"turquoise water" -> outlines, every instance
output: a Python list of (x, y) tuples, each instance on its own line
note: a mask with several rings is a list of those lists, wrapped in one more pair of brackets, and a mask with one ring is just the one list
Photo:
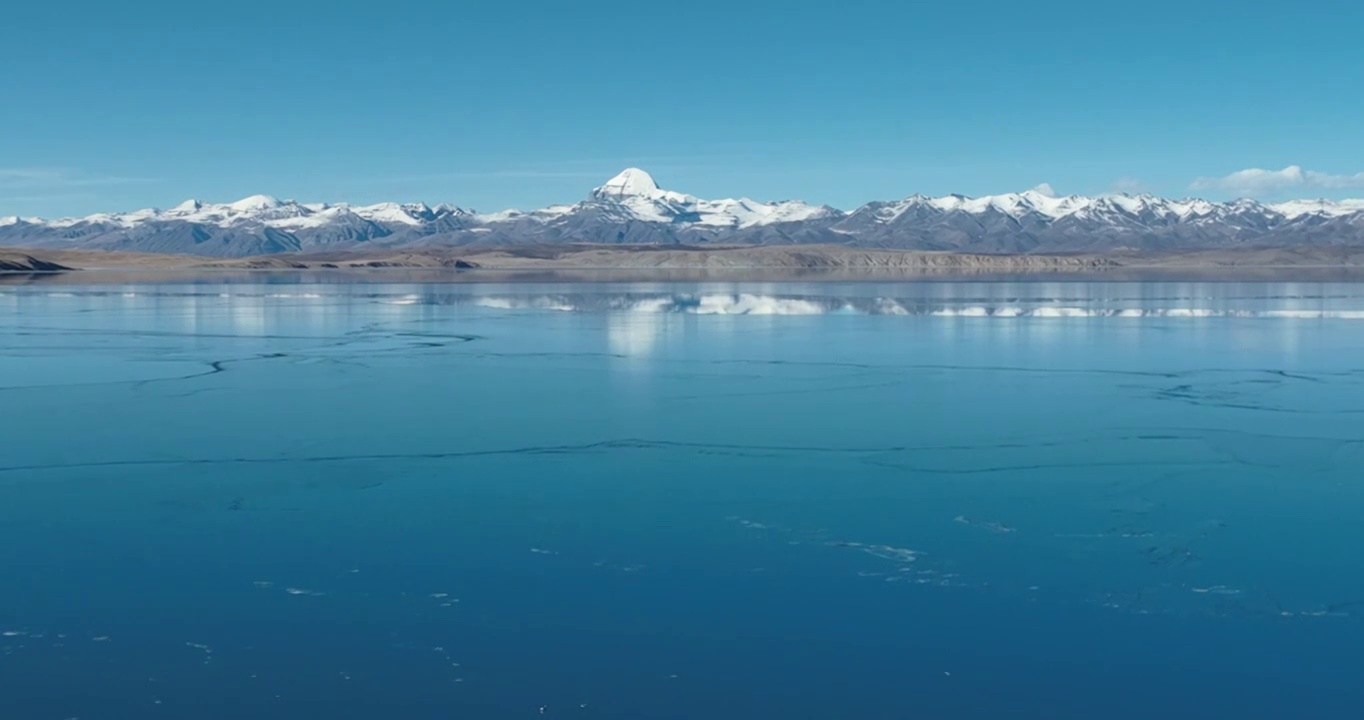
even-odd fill
[(953, 718), (1364, 717), (1364, 576), (1357, 554), (1364, 545), (1364, 286), (1343, 284), (991, 283), (412, 285), (293, 282), (1, 286), (0, 298), (0, 717), (9, 718)]

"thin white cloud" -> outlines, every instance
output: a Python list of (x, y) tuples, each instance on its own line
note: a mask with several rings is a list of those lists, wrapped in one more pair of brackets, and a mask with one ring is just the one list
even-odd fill
[(1140, 194), (1147, 191), (1146, 185), (1138, 179), (1130, 177), (1121, 177), (1114, 181), (1111, 187), (1111, 191), (1116, 193), (1135, 194)]
[(641, 168), (656, 176), (689, 171), (716, 169), (738, 160), (757, 158), (761, 156), (735, 152), (726, 154), (701, 154), (681, 156), (626, 156), (611, 158), (549, 160), (537, 163), (533, 166), (464, 170), (445, 170), (375, 177), (366, 176), (365, 181), (389, 184), (405, 184), (452, 180), (545, 179), (581, 179), (605, 181), (621, 170), (630, 167)]
[(528, 179), (579, 178), (599, 178), (603, 174), (599, 172), (575, 171), (532, 170), (499, 170), (493, 171), (446, 172), (439, 173), (383, 177), (366, 179), (383, 183), (414, 183), (461, 179)]
[(644, 168), (664, 166), (704, 167), (719, 163), (729, 163), (735, 160), (759, 159), (767, 156), (747, 151), (736, 150), (732, 152), (701, 152), (683, 155), (625, 155), (610, 157), (556, 159), (536, 161), (535, 166), (543, 168), (564, 168), (597, 169), (604, 167), (639, 167)]
[(83, 192), (72, 192), (68, 193), (37, 194), (27, 195), (0, 195), (0, 203), (17, 203), (46, 202), (62, 200), (83, 199), (93, 198), (98, 196)]
[(1333, 174), (1304, 169), (1300, 166), (1292, 165), (1279, 170), (1270, 170), (1258, 168), (1250, 168), (1234, 172), (1222, 177), (1199, 177), (1189, 187), (1195, 191), (1216, 191), (1249, 197), (1267, 195), (1276, 195), (1296, 189), (1325, 190), (1339, 190), (1364, 188), (1364, 172), (1348, 175)]
[(52, 190), (152, 182), (157, 180), (149, 178), (90, 174), (86, 172), (49, 168), (0, 168), (0, 189)]
[(1032, 191), (1048, 197), (1056, 197), (1056, 193), (1051, 184), (1043, 182), (1032, 188)]

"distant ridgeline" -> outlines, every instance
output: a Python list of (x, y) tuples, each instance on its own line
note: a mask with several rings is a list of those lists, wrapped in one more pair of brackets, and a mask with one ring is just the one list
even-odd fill
[(1218, 203), (1195, 199), (1171, 200), (1145, 195), (1076, 196), (1056, 197), (1043, 190), (978, 198), (913, 196), (899, 201), (870, 203), (850, 212), (796, 201), (762, 202), (746, 199), (707, 200), (663, 189), (643, 170), (627, 169), (576, 203), (535, 210), (480, 213), (449, 205), (383, 203), (367, 206), (302, 203), (259, 195), (223, 205), (191, 200), (168, 210), (150, 209), (57, 220), (12, 217), (0, 218), (0, 246), (196, 254), (226, 258), (276, 253), (432, 246), (486, 246), (573, 243), (642, 244), (834, 244), (860, 247), (1000, 253), (1210, 249), (1312, 245), (1364, 246), (1364, 200)]

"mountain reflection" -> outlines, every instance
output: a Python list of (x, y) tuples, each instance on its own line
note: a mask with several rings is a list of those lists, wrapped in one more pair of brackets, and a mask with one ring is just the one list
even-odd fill
[(649, 295), (494, 295), (454, 298), (452, 304), (469, 303), (486, 309), (648, 314), (737, 315), (810, 315), (841, 314), (983, 318), (1076, 318), (1099, 317), (1130, 318), (1199, 318), (1364, 319), (1364, 306), (1344, 308), (1328, 303), (1300, 302), (1264, 303), (1264, 307), (1245, 307), (1235, 303), (1207, 302), (1195, 304), (1197, 298), (1184, 298), (1184, 304), (1166, 302), (1153, 306), (1102, 301), (1078, 303), (1057, 299), (1011, 299), (992, 302), (953, 302), (944, 298), (904, 298), (849, 296), (786, 296), (744, 293), (708, 293)]

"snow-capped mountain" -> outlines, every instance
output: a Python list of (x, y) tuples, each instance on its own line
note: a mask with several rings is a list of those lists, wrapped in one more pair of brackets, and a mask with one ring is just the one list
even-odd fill
[(336, 222), (345, 222), (355, 218), (367, 221), (419, 226), (440, 214), (462, 215), (466, 212), (453, 206), (440, 206), (436, 211), (421, 203), (411, 204), (383, 203), (367, 206), (308, 204), (280, 200), (266, 195), (254, 195), (232, 203), (212, 204), (190, 199), (168, 210), (149, 209), (117, 214), (102, 213), (87, 217), (33, 222), (53, 228), (71, 227), (83, 224), (110, 224), (126, 228), (159, 222), (183, 222), (226, 227), (237, 225), (257, 224), (279, 228), (319, 227)]
[(661, 188), (648, 173), (631, 167), (591, 191), (582, 202), (525, 212), (514, 210), (482, 214), (449, 205), (383, 203), (363, 206), (300, 203), (257, 194), (226, 205), (190, 200), (167, 210), (150, 209), (66, 219), (0, 218), (0, 245), (184, 253), (231, 257), (271, 253), (384, 246), (533, 244), (538, 243), (727, 243), (760, 244), (834, 243), (858, 246), (994, 252), (1048, 252), (1327, 244), (1364, 246), (1364, 200), (1307, 200), (1268, 204), (1247, 200), (1224, 203), (1195, 199), (1171, 200), (1148, 195), (1054, 196), (1044, 187), (1024, 192), (982, 197), (914, 195), (899, 201), (870, 203), (850, 212), (795, 201), (761, 202), (745, 198), (708, 200)]
[(649, 173), (630, 167), (593, 191), (589, 201), (578, 206), (585, 210), (591, 207), (617, 213), (621, 218), (653, 222), (680, 222), (715, 228), (743, 228), (787, 222), (795, 222), (826, 218), (842, 214), (833, 208), (812, 206), (799, 201), (763, 203), (747, 199), (704, 200), (685, 194), (660, 189)]

